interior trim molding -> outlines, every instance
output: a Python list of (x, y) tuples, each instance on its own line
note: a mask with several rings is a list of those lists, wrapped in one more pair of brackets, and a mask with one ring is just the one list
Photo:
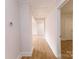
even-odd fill
[(32, 56), (32, 51), (27, 51), (29, 52), (20, 52), (20, 55), (23, 56)]
[(71, 1), (69, 0), (64, 0), (60, 1), (60, 2), (57, 6), (58, 9), (62, 8), (68, 1)]
[(50, 48), (55, 57), (58, 58), (58, 56), (53, 52), (53, 48), (52, 47), (48, 40), (46, 40), (46, 41)]
[(18, 54), (17, 59), (21, 59), (21, 57), (23, 56), (19, 55)]
[(24, 51), (26, 52), (23, 51), (22, 53), (21, 51), (17, 57), (17, 59), (21, 59), (22, 56), (32, 56), (32, 51), (27, 51), (29, 52)]

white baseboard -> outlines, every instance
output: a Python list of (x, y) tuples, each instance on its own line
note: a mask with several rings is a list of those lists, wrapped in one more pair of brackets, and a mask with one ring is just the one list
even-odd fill
[(17, 57), (17, 59), (21, 59), (22, 56), (32, 56), (33, 51), (34, 47), (33, 46), (32, 51), (24, 52), (24, 51), (19, 53)]
[(22, 55), (21, 57), (20, 53), (17, 57), (17, 59), (21, 59)]
[(20, 55), (23, 56), (32, 56), (32, 51), (28, 52), (21, 52)]
[(27, 51), (29, 52), (20, 52), (17, 58), (17, 59), (21, 59), (22, 56), (32, 56), (32, 51)]
[(54, 55), (57, 59), (58, 56), (57, 55), (53, 50), (54, 50), (52, 46), (48, 40), (45, 41), (48, 43), (48, 44), (50, 48), (54, 54)]

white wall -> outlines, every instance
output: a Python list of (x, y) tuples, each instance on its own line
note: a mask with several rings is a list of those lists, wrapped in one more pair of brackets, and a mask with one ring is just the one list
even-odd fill
[(45, 31), (46, 35), (45, 36), (48, 43), (53, 52), (57, 58), (61, 59), (61, 46), (60, 33), (60, 11), (58, 9), (54, 9), (48, 16), (46, 20), (45, 30), (46, 29)]
[(20, 3), (20, 24), (21, 28), (20, 26), (21, 32), (21, 55), (25, 55), (25, 56), (33, 54), (32, 53), (32, 19), (30, 11), (31, 12), (30, 10), (32, 9), (30, 9), (29, 0), (21, 0)]
[(37, 34), (37, 24), (36, 20), (32, 17), (32, 36), (38, 35)]
[(40, 20), (42, 19), (38, 20), (37, 21), (37, 32), (39, 36), (44, 37), (45, 33), (44, 24), (44, 20)]
[(46, 26), (45, 24), (46, 31), (45, 29), (46, 35), (45, 34), (46, 38), (46, 39), (49, 45), (57, 58), (61, 59), (61, 46), (60, 33), (60, 11), (58, 7), (61, 6), (59, 5), (65, 1), (66, 0), (57, 0), (55, 1), (56, 5), (54, 5), (54, 7), (52, 11), (48, 16), (46, 20)]
[[(20, 44), (19, 39), (20, 41), (19, 30), (19, 12), (18, 8), (19, 10), (18, 4), (18, 0), (5, 0), (5, 12), (6, 10), (5, 17), (5, 39), (6, 37), (5, 42), (5, 47), (6, 45), (5, 49), (6, 47), (5, 51), (6, 49), (5, 56), (6, 54), (5, 58), (8, 59), (17, 59), (18, 53), (19, 55)], [(10, 24), (11, 20), (13, 23), (13, 24), (11, 27)]]
[(52, 11), (48, 16), (46, 20), (46, 39), (49, 45), (54, 53), (56, 57), (58, 57), (57, 50), (58, 49), (57, 46), (57, 16), (56, 9)]
[[(5, 40), (6, 45), (5, 43), (6, 47), (6, 50), (5, 48), (6, 52), (6, 57), (4, 58), (9, 59), (17, 59), (21, 52), (22, 55), (27, 55), (25, 56), (33, 54), (32, 53), (32, 22), (30, 10), (32, 10), (28, 7), (30, 7), (28, 2), (27, 1), (27, 0), (24, 1), (22, 0), (17, 1), (19, 0), (6, 0), (6, 6), (5, 4), (6, 8), (5, 11), (6, 9), (5, 22), (5, 30), (6, 34), (5, 32), (6, 37), (5, 35), (6, 41)], [(10, 22), (13, 22), (13, 24), (11, 27)]]

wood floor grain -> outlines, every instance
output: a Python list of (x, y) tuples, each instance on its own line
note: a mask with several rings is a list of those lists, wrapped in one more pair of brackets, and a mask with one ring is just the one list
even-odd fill
[(55, 55), (53, 53), (49, 47), (47, 43), (44, 38), (38, 37), (34, 37), (33, 40), (33, 52), (31, 57), (29, 57), (23, 56), (22, 59), (56, 59)]
[(62, 57), (60, 58), (65, 59), (72, 59), (73, 55), (72, 49), (73, 47), (72, 48), (73, 45), (72, 40), (62, 40), (61, 43), (61, 55)]

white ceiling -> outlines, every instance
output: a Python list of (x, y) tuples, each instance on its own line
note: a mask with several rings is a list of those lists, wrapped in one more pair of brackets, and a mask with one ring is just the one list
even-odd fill
[[(56, 8), (56, 1), (58, 0), (29, 0), (31, 5), (32, 16), (35, 18), (44, 18), (52, 11), (55, 6)], [(72, 12), (73, 8), (72, 10), (73, 7), (72, 2), (72, 0), (71, 1), (66, 4), (68, 5), (63, 6), (62, 11), (63, 12)]]
[(42, 18), (43, 16), (43, 18), (47, 16), (53, 9), (53, 8), (56, 4), (56, 0), (30, 0), (31, 7), (32, 9), (31, 8), (32, 12), (32, 16), (34, 16), (36, 18)]

